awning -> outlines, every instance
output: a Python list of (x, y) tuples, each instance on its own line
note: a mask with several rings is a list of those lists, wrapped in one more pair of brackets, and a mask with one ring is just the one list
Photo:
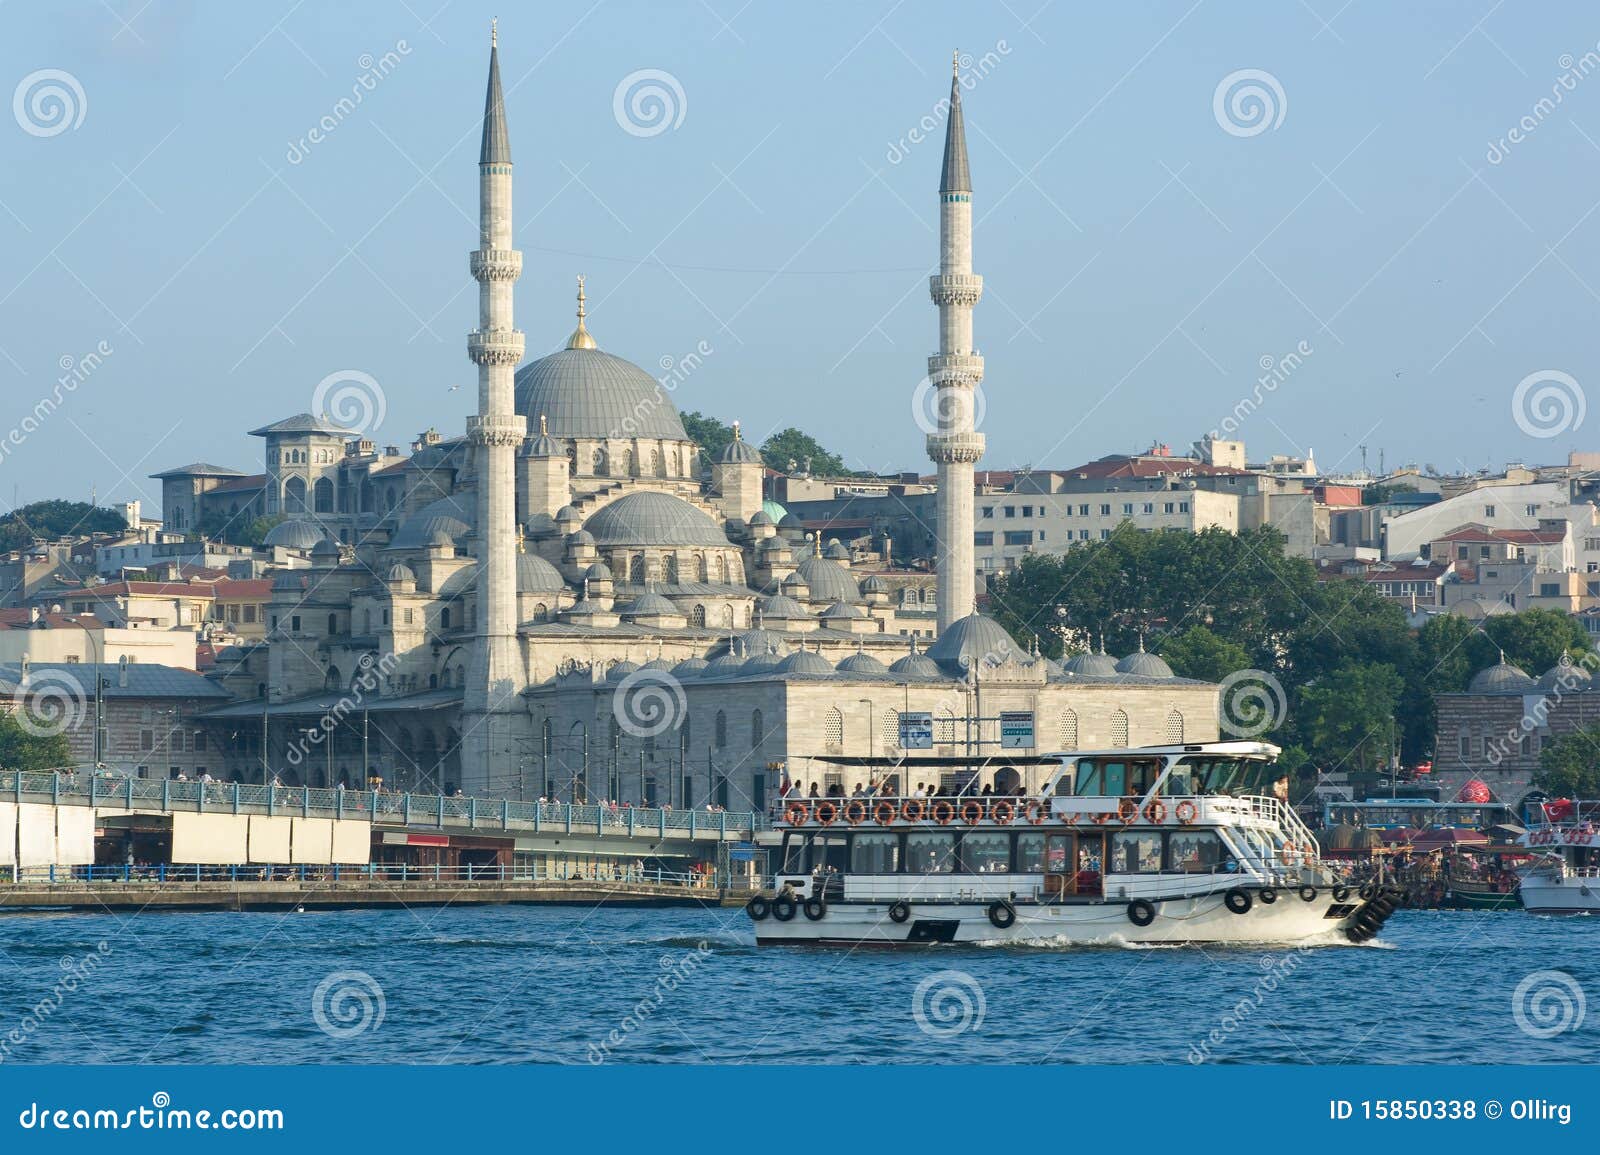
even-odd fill
[(330, 692), (285, 702), (263, 704), (260, 698), (235, 703), (196, 715), (199, 720), (258, 720), (265, 714), (268, 718), (307, 717), (315, 718), (333, 714), (349, 718), (365, 713), (375, 714), (448, 708), (462, 704), (462, 691), (453, 689), (428, 691), (400, 696), (375, 696), (357, 701), (352, 694)]

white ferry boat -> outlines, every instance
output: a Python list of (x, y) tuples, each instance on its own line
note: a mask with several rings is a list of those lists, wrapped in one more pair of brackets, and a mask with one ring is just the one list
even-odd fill
[(1524, 908), (1535, 914), (1575, 914), (1600, 913), (1600, 802), (1546, 804), (1543, 820), (1519, 839), (1520, 843), (1538, 855), (1521, 871), (1519, 892)]
[(1360, 943), (1373, 937), (1400, 902), (1399, 891), (1370, 883), (1354, 888), (1322, 862), (1317, 841), (1288, 804), (1271, 794), (1279, 748), (1266, 743), (1234, 741), (1059, 754), (1038, 797), (984, 795), (979, 775), (959, 793), (930, 797), (866, 796), (787, 799), (772, 889), (746, 904), (759, 944), (886, 945), (1055, 941), (1067, 944), (1295, 943), (1327, 936)]

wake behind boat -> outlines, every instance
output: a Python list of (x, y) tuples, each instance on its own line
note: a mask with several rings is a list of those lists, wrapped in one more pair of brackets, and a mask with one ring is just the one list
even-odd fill
[(985, 771), (979, 770), (958, 792), (927, 797), (895, 795), (789, 799), (785, 808), (774, 888), (746, 904), (760, 944), (854, 944), (1009, 943), (1052, 939), (1068, 943), (1297, 943), (1337, 932), (1353, 943), (1373, 938), (1401, 900), (1396, 890), (1369, 883), (1356, 890), (1324, 863), (1315, 837), (1287, 803), (1269, 793), (1279, 748), (1265, 743), (1235, 741), (1059, 754), (1038, 796), (983, 795)]

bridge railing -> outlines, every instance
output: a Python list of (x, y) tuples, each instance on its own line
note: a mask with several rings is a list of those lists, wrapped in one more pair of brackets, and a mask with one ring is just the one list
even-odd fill
[(604, 836), (684, 836), (712, 840), (741, 839), (770, 826), (767, 816), (759, 813), (532, 802), (376, 791), (155, 779), (64, 771), (13, 771), (0, 778), (0, 797), (11, 796), (15, 801), (89, 805), (109, 809), (261, 814), (365, 820), (380, 825), (463, 827), (475, 830), (559, 831)]
[(141, 884), (170, 885), (204, 883), (304, 883), (335, 882), (432, 883), (436, 882), (489, 884), (527, 882), (565, 883), (574, 887), (649, 885), (709, 890), (714, 888), (707, 874), (647, 868), (592, 866), (580, 870), (554, 871), (540, 864), (456, 866), (427, 866), (376, 863), (363, 865), (201, 865), (183, 864), (19, 867), (8, 880), (18, 885)]

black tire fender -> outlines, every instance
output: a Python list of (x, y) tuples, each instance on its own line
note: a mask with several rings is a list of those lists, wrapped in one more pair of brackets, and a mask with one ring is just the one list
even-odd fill
[(1253, 900), (1249, 892), (1241, 888), (1232, 888), (1225, 893), (1224, 900), (1227, 907), (1231, 912), (1241, 915), (1247, 913), (1253, 905)]
[(784, 922), (792, 920), (797, 912), (797, 904), (793, 898), (781, 896), (772, 901), (770, 908), (772, 916), (779, 921)]
[(910, 918), (911, 910), (909, 903), (904, 900), (899, 900), (889, 907), (888, 914), (890, 919), (896, 923), (904, 923)]
[(1335, 902), (1343, 902), (1349, 897), (1350, 891), (1348, 887), (1343, 885), (1335, 885), (1330, 892)]
[(1153, 923), (1156, 913), (1154, 906), (1146, 900), (1136, 899), (1127, 903), (1127, 917), (1132, 924), (1138, 927), (1147, 927)]
[(1258, 894), (1258, 898), (1263, 904), (1270, 905), (1276, 902), (1277, 898), (1277, 893), (1276, 889), (1269, 887), (1263, 887)]
[(750, 899), (745, 908), (748, 916), (754, 921), (762, 921), (769, 917), (771, 910), (771, 904), (763, 897), (758, 895)]
[(1313, 902), (1317, 897), (1317, 891), (1314, 885), (1307, 884), (1301, 886), (1298, 892), (1301, 899), (1306, 902)]
[(819, 921), (824, 918), (827, 912), (826, 902), (820, 897), (813, 896), (805, 900), (803, 907), (805, 917), (811, 921)]
[(999, 929), (1006, 929), (1013, 925), (1017, 917), (1015, 908), (1009, 901), (1001, 900), (990, 904), (987, 912), (990, 923)]

